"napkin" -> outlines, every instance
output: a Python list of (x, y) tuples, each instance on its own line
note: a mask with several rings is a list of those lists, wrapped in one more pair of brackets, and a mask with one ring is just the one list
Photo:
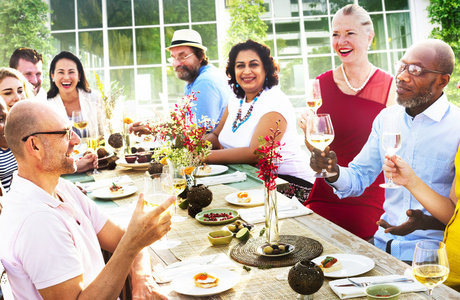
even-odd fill
[(137, 201), (134, 201), (129, 204), (117, 207), (111, 207), (105, 208), (105, 210), (110, 217), (111, 220), (122, 226), (127, 227), (131, 219), (133, 213), (137, 204)]
[(89, 192), (98, 189), (111, 186), (113, 182), (119, 185), (128, 184), (134, 184), (133, 180), (127, 175), (123, 175), (123, 176), (112, 178), (105, 179), (95, 182), (81, 183), (80, 186), (84, 189)]
[(157, 283), (166, 283), (172, 281), (176, 276), (181, 275), (186, 272), (196, 270), (197, 273), (207, 270), (216, 268), (234, 270), (236, 267), (235, 263), (224, 253), (210, 255), (194, 257), (187, 260), (182, 261), (169, 265), (165, 267), (158, 265), (154, 266), (152, 274)]
[[(340, 279), (338, 280), (330, 281), (329, 284), (333, 291), (342, 299), (352, 298), (356, 297), (365, 296), (364, 292), (367, 287), (337, 287), (337, 285), (347, 284), (351, 283), (346, 279)], [(370, 282), (387, 281), (404, 278), (411, 278), (403, 275), (390, 275), (386, 276), (378, 276), (360, 277), (356, 277), (352, 279), (358, 283), (365, 282)], [(399, 287), (402, 293), (426, 291), (428, 289), (423, 285), (415, 280), (413, 283), (387, 283)]]
[(236, 173), (222, 175), (205, 177), (197, 179), (197, 184), (203, 184), (208, 186), (213, 185), (230, 183), (244, 181), (246, 180), (246, 173), (238, 171), (234, 172)]

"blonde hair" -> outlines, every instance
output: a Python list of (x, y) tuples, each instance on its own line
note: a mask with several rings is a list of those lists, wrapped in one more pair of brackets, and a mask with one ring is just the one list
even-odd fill
[(365, 9), (358, 5), (354, 4), (349, 4), (336, 11), (338, 12), (334, 15), (334, 19), (337, 16), (341, 15), (348, 16), (356, 16), (360, 22), (363, 27), (365, 27), (365, 28), (367, 32), (374, 31), (373, 23), (368, 12)]
[(34, 97), (34, 96), (32, 92), (32, 87), (31, 85), (23, 75), (18, 71), (14, 69), (6, 67), (2, 67), (4, 68), (0, 68), (0, 83), (6, 78), (8, 77), (12, 77), (17, 79), (23, 83), (24, 91), (26, 98), (26, 99), (30, 99)]

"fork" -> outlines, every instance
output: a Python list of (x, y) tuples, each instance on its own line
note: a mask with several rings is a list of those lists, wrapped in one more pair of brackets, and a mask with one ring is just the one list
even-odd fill
[(373, 284), (391, 283), (404, 282), (409, 282), (407, 283), (414, 282), (414, 280), (413, 279), (403, 278), (391, 280), (375, 282), (365, 282), (359, 283), (350, 279), (351, 278), (347, 278), (347, 280), (351, 282), (354, 285), (358, 287), (366, 287)]

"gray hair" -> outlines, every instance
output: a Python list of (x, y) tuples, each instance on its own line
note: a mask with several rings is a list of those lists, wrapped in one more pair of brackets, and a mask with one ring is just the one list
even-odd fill
[(356, 4), (349, 4), (336, 11), (338, 12), (334, 15), (334, 19), (337, 16), (341, 15), (348, 16), (356, 16), (360, 22), (363, 27), (365, 27), (365, 28), (367, 32), (374, 31), (373, 23), (368, 12), (363, 8), (360, 6)]

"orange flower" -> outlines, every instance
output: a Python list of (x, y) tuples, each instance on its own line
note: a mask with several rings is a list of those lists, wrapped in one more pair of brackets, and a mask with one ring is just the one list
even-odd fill
[(133, 122), (133, 120), (132, 119), (128, 117), (124, 117), (123, 119), (123, 123), (128, 124), (134, 123)]
[(195, 168), (196, 167), (187, 167), (183, 169), (183, 171), (184, 175), (191, 175)]
[(164, 157), (160, 160), (160, 163), (163, 165), (167, 165), (168, 163), (167, 164), (167, 159), (168, 158)]

